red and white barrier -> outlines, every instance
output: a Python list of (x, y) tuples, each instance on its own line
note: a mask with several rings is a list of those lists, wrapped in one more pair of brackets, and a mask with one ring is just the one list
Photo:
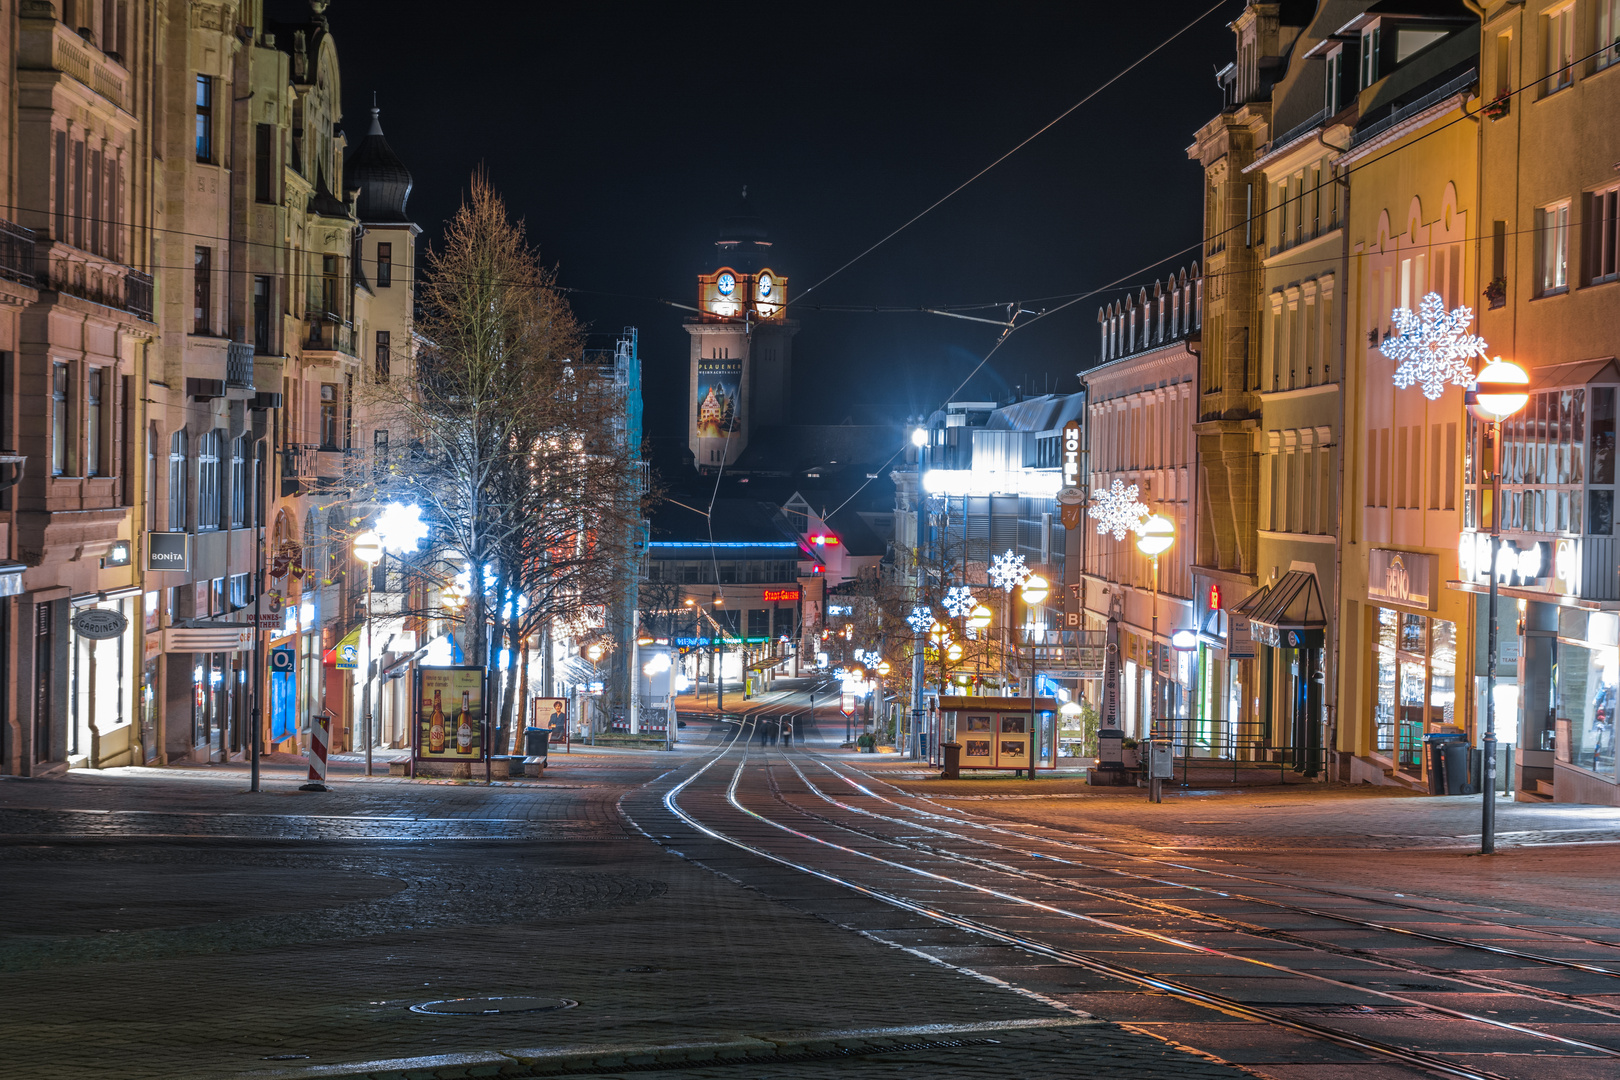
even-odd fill
[(308, 782), (300, 787), (301, 791), (328, 791), (325, 782), (328, 764), (329, 723), (331, 719), (325, 714), (317, 714), (311, 718), (310, 739), (308, 754), (309, 765)]

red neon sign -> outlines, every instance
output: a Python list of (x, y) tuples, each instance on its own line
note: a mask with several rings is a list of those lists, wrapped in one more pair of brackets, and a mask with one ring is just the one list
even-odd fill
[(800, 589), (764, 589), (762, 596), (764, 602), (794, 602), (800, 599)]
[(1208, 605), (1211, 610), (1219, 610), (1221, 605), (1221, 595), (1218, 583), (1212, 583), (1209, 590)]

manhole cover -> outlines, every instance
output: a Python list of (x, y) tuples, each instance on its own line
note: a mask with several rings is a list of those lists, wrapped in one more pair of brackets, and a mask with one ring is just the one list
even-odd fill
[(409, 1011), (428, 1015), (469, 1016), (556, 1011), (575, 1007), (579, 1003), (570, 999), (526, 996), (499, 996), (495, 997), (472, 997), (432, 1001), (411, 1006)]

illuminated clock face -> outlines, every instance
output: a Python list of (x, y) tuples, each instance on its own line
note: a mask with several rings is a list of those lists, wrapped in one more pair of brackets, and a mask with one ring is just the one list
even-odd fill
[(724, 272), (719, 277), (717, 281), (717, 289), (722, 296), (729, 296), (733, 294), (736, 284), (735, 276), (729, 272)]
[(758, 284), (758, 295), (762, 298), (768, 298), (772, 293), (774, 285), (772, 277), (768, 274), (764, 274), (760, 276)]

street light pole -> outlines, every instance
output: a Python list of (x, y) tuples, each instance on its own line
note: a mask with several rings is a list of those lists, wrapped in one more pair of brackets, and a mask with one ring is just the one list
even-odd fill
[(1481, 854), (1489, 854), (1495, 851), (1494, 805), (1496, 794), (1495, 680), (1498, 655), (1498, 592), (1497, 555), (1500, 542), (1501, 498), (1501, 421), (1517, 413), (1528, 401), (1528, 375), (1520, 366), (1498, 357), (1485, 365), (1478, 374), (1468, 405), (1475, 415), (1489, 423), (1492, 437), (1489, 566), (1486, 720), (1482, 743), (1483, 770)]
[(362, 696), (363, 738), (365, 749), (365, 775), (373, 775), (372, 742), (372, 676), (375, 666), (373, 651), (373, 609), (374, 569), (384, 556), (383, 542), (378, 532), (368, 529), (354, 538), (353, 545), (354, 555), (366, 566), (366, 664)]
[(1162, 515), (1154, 514), (1145, 519), (1136, 529), (1138, 535), (1137, 548), (1151, 559), (1152, 601), (1150, 656), (1150, 692), (1148, 737), (1152, 738), (1152, 713), (1157, 711), (1159, 687), (1157, 674), (1159, 646), (1157, 634), (1159, 597), (1159, 556), (1174, 543), (1175, 533), (1174, 524)]

